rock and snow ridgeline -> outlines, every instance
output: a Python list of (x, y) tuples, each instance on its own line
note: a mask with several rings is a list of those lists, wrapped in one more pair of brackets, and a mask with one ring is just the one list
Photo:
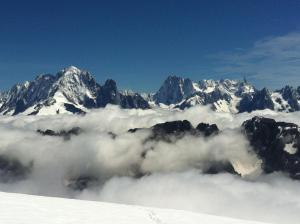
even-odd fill
[(149, 108), (149, 104), (140, 95), (135, 93), (129, 94), (123, 94), (118, 91), (116, 83), (114, 80), (107, 80), (103, 86), (99, 85), (91, 75), (89, 72), (79, 70), (78, 68), (71, 66), (59, 72), (55, 75), (46, 74), (38, 76), (34, 81), (14, 86), (9, 91), (2, 94), (0, 113), (6, 115), (27, 114), (25, 115), (45, 114), (68, 113), (85, 113), (88, 109), (95, 108), (104, 107), (108, 104), (115, 104), (119, 105), (123, 108), (140, 108), (144, 109)]
[(227, 80), (229, 79), (216, 81), (212, 80), (204, 80), (197, 82), (188, 79), (175, 76), (169, 76), (160, 88), (155, 94), (140, 94), (129, 91), (119, 91), (114, 80), (107, 80), (104, 85), (99, 85), (89, 72), (81, 70), (73, 66), (71, 66), (59, 72), (55, 75), (47, 74), (38, 76), (35, 80), (13, 86), (10, 90), (0, 94), (0, 113), (4, 115), (14, 115), (18, 114), (33, 115), (39, 114), (42, 115), (62, 113), (85, 113), (90, 109), (104, 107), (108, 104), (118, 105), (122, 108), (128, 109), (133, 108), (147, 109), (153, 107), (159, 106), (171, 108), (185, 109), (199, 104), (204, 105), (210, 105), (215, 111), (236, 113), (241, 112), (249, 112), (257, 110), (269, 109), (279, 111), (291, 112), (300, 110), (300, 87), (294, 89), (293, 87), (287, 86), (282, 89), (273, 92), (266, 89), (258, 90), (246, 81)]

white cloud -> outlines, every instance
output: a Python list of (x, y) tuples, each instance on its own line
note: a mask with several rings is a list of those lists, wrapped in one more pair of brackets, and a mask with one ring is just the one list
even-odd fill
[(92, 192), (84, 192), (80, 198), (96, 199), (104, 201), (135, 204), (147, 206), (188, 210), (192, 211), (224, 216), (260, 221), (277, 224), (277, 223), (284, 224), (295, 224), (299, 222), (300, 197), (299, 182), (293, 181), (279, 174), (274, 174), (266, 176), (262, 176), (259, 180), (253, 181), (247, 181), (235, 176), (227, 174), (209, 175), (201, 175), (197, 170), (189, 170), (191, 171), (180, 173), (159, 173), (137, 180), (126, 177), (116, 177), (107, 182), (102, 189), (98, 193)]
[(265, 86), (277, 88), (283, 87), (283, 85), (289, 84), (295, 86), (300, 84), (300, 31), (295, 31), (281, 36), (265, 38), (254, 43), (250, 49), (239, 49), (234, 52), (230, 52), (220, 53), (217, 57), (218, 60), (215, 71), (219, 73), (238, 73), (242, 75), (245, 75), (255, 82), (261, 87)]
[[(67, 115), (45, 116), (30, 116), (0, 117), (0, 154), (16, 158), (24, 164), (28, 164), (33, 160), (33, 168), (26, 180), (8, 183), (0, 183), (0, 190), (5, 191), (106, 201), (183, 209), (248, 219), (254, 219), (276, 223), (297, 223), (300, 217), (297, 211), (300, 207), (299, 181), (293, 181), (281, 174), (263, 176), (250, 180), (229, 174), (211, 175), (201, 175), (201, 170), (205, 169), (208, 161), (238, 161), (242, 164), (255, 165), (257, 161), (257, 157), (249, 152), (249, 145), (245, 138), (240, 134), (238, 129), (244, 120), (258, 114), (284, 121), (300, 124), (300, 113), (278, 113), (266, 110), (249, 114), (241, 114), (219, 113), (211, 111), (208, 107), (196, 106), (184, 111), (172, 111), (160, 109), (150, 110), (122, 110), (115, 106), (108, 106), (107, 108), (95, 110), (84, 116)], [(138, 127), (149, 127), (159, 122), (188, 119), (195, 127), (199, 122), (216, 123), (223, 132), (217, 136), (208, 138), (186, 136), (172, 144), (163, 142), (143, 144), (143, 140), (149, 135), (149, 131), (144, 131), (133, 134), (127, 133), (128, 129)], [(66, 180), (80, 176), (97, 177), (101, 184), (88, 189), (81, 193), (72, 191), (65, 186)], [(42, 136), (35, 132), (39, 129), (66, 130), (78, 126), (85, 131), (78, 136), (72, 137), (70, 141), (65, 141), (61, 138), (56, 137)], [(133, 178), (140, 172), (152, 173), (140, 179)], [(152, 148), (144, 159), (141, 155), (145, 150)], [(107, 132), (114, 132), (119, 136), (114, 139)]]

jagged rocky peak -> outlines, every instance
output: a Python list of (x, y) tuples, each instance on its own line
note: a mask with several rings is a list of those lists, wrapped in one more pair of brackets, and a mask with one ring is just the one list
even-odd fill
[(208, 91), (214, 89), (216, 87), (217, 83), (215, 80), (209, 79), (208, 80), (206, 79), (199, 81), (199, 87), (204, 90)]
[(54, 85), (50, 94), (53, 97), (58, 91), (72, 103), (78, 104), (89, 107), (95, 104), (95, 98), (97, 97), (97, 93), (100, 87), (90, 73), (86, 71), (82, 71), (74, 66), (69, 66), (71, 67), (66, 68), (59, 72), (57, 74), (58, 79)]
[(300, 99), (300, 86), (297, 87), (298, 99)]
[(158, 91), (154, 96), (155, 101), (158, 103), (162, 103), (167, 105), (179, 103), (181, 101), (186, 97), (192, 94), (197, 91), (197, 84), (193, 83), (190, 79), (187, 79), (172, 75), (168, 77)]
[(63, 93), (68, 100), (76, 104), (82, 105), (87, 108), (95, 108), (104, 107), (108, 104), (120, 105), (123, 108), (138, 108), (145, 109), (150, 108), (149, 104), (137, 93), (128, 95), (122, 94), (118, 89), (116, 81), (109, 79), (104, 83), (101, 87), (90, 74), (89, 72), (79, 70), (75, 67), (72, 66), (62, 71), (60, 76), (63, 81), (59, 81), (58, 84), (59, 88), (63, 87)]
[(51, 75), (38, 75), (34, 81), (30, 82), (27, 81), (22, 84), (15, 85), (8, 91), (4, 94), (4, 98), (2, 100), (2, 104), (0, 110), (1, 114), (12, 114), (14, 115), (25, 111), (28, 107), (32, 106), (35, 102), (43, 100), (47, 98), (50, 88), (55, 81), (55, 77)]
[(273, 119), (261, 117), (256, 116), (249, 120), (245, 121), (242, 125), (244, 131), (253, 149), (263, 161), (262, 167), (264, 171), (268, 173), (276, 171), (280, 171), (287, 172), (291, 177), (296, 179), (300, 179), (300, 134), (298, 125), (291, 123), (281, 122), (277, 122)]
[(0, 92), (0, 109), (1, 107), (5, 101), (5, 100), (7, 97), (7, 93), (5, 92)]
[[(300, 106), (298, 101), (299, 99), (299, 94), (297, 90), (291, 86), (286, 85), (285, 87), (278, 91), (274, 91), (280, 93), (282, 97), (282, 99), (278, 99), (278, 103), (280, 103), (283, 111), (287, 109), (289, 111), (287, 112), (292, 112), (300, 110)], [(283, 103), (287, 105), (284, 107)], [(284, 101), (286, 102), (281, 102)]]
[(255, 87), (251, 84), (246, 81), (248, 80), (244, 80), (244, 81), (238, 83), (238, 87), (236, 93), (235, 91), (235, 95), (239, 97), (243, 97), (243, 96), (248, 94), (252, 94), (256, 91)]
[(274, 105), (272, 101), (271, 94), (271, 93), (267, 88), (263, 88), (262, 90), (255, 92), (254, 96), (253, 97), (253, 104), (254, 108), (251, 110), (253, 110), (260, 109), (258, 110), (267, 109), (274, 109)]
[(103, 86), (97, 83), (96, 81), (90, 73), (79, 69), (74, 66), (70, 66), (60, 71), (55, 75), (47, 74), (37, 76), (33, 81), (13, 86), (10, 90), (2, 94), (1, 93), (0, 108), (0, 114), (14, 115), (22, 113), (28, 115), (45, 114), (43, 115), (62, 113), (77, 113), (84, 114), (88, 109), (95, 108), (104, 107), (108, 104), (113, 104), (121, 106), (123, 108), (140, 108), (145, 109), (150, 107), (147, 101), (138, 94), (124, 95), (118, 91), (117, 85), (114, 80), (107, 80)]
[(241, 81), (228, 79), (214, 80), (204, 80), (197, 82), (192, 81), (191, 79), (178, 77), (173, 75), (168, 77), (158, 91), (154, 94), (145, 94), (141, 95), (130, 91), (119, 91), (116, 82), (110, 79), (106, 81), (103, 85), (98, 84), (91, 74), (74, 66), (70, 66), (62, 70), (55, 75), (45, 74), (37, 76), (33, 81), (13, 86), (9, 91), (3, 92), (0, 96), (0, 114), (14, 115), (22, 113), (31, 115), (36, 114), (79, 113), (84, 114), (90, 109), (95, 108), (104, 107), (108, 104), (118, 105), (123, 108), (128, 108), (147, 109), (151, 107), (161, 106), (165, 108), (174, 108), (185, 109), (197, 105), (208, 105), (214, 110), (220, 112), (229, 112), (234, 113), (268, 109), (279, 111), (292, 112), (300, 110), (300, 86), (296, 89), (290, 86), (286, 86), (280, 90), (274, 91), (270, 91), (265, 88), (261, 90), (257, 90), (246, 80)]
[(155, 125), (149, 128), (134, 128), (127, 131), (130, 133), (134, 133), (141, 130), (150, 130), (151, 132), (150, 137), (146, 140), (154, 140), (159, 141), (161, 140), (170, 142), (181, 138), (187, 134), (195, 136), (202, 136), (207, 137), (215, 135), (219, 133), (219, 130), (216, 124), (199, 123), (195, 129), (192, 124), (187, 120), (176, 120), (174, 121), (170, 121), (162, 123), (155, 124)]
[[(218, 80), (205, 79), (198, 82), (194, 82), (189, 79), (185, 79), (174, 76), (170, 76), (164, 83), (154, 97), (156, 103), (161, 103), (169, 105), (176, 108), (183, 109), (199, 104), (204, 105), (211, 105), (211, 108), (217, 111), (237, 113), (237, 105), (241, 98), (247, 95), (252, 95), (256, 91), (254, 87), (249, 83), (245, 80), (241, 81), (237, 80), (224, 79)], [(190, 88), (182, 88), (187, 85)], [(188, 80), (185, 85), (185, 80)]]
[(257, 91), (252, 94), (248, 94), (244, 95), (240, 102), (239, 101), (238, 110), (240, 112), (250, 112), (256, 110), (260, 110), (269, 109), (274, 110), (275, 105), (274, 104), (271, 94), (271, 93), (267, 88), (263, 88), (262, 90)]
[[(135, 93), (133, 90), (129, 89), (125, 89), (123, 90), (122, 90), (119, 92), (125, 96), (127, 96), (128, 94), (128, 96), (136, 94)], [(142, 92), (141, 95), (142, 96), (143, 96)]]
[(111, 79), (107, 79), (105, 83), (100, 89), (97, 99), (97, 105), (101, 107), (105, 107), (106, 105), (110, 103), (113, 104), (120, 105), (121, 100), (120, 97), (120, 93), (118, 92), (117, 85), (115, 81)]
[(35, 78), (33, 82), (37, 82), (35, 83), (46, 81), (52, 81), (56, 80), (57, 77), (55, 75), (51, 74), (41, 74), (39, 75)]
[(90, 74), (86, 71), (81, 70), (78, 68), (74, 66), (70, 66), (68, 67), (67, 67), (58, 72), (57, 75), (59, 78), (63, 76), (66, 77), (82, 76), (86, 76)]
[(219, 80), (213, 80), (209, 79), (211, 80), (203, 80), (199, 81), (199, 85), (200, 91), (202, 91), (208, 93), (218, 90), (224, 92), (235, 94), (235, 95), (240, 96), (244, 94), (245, 93), (251, 93), (255, 91), (254, 86), (249, 83), (245, 80), (242, 81), (238, 80), (223, 79)]
[(105, 87), (112, 90), (117, 91), (117, 86), (116, 81), (113, 80), (113, 79), (110, 79), (106, 80), (106, 81), (104, 85), (104, 87)]
[(85, 71), (81, 70), (74, 66), (71, 66), (64, 69), (57, 73), (58, 80), (57, 81), (57, 85), (65, 86), (66, 87), (70, 88), (77, 85), (80, 86), (84, 86), (93, 87), (96, 85), (96, 81), (88, 71)]

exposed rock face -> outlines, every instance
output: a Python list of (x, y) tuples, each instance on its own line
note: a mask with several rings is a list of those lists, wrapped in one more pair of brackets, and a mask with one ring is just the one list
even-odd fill
[(190, 122), (186, 120), (182, 120), (184, 121), (176, 121), (168, 122), (157, 124), (152, 127), (152, 131), (154, 134), (155, 135), (167, 135), (171, 134), (176, 135), (182, 133), (189, 132), (194, 129), (193, 128)]
[(90, 109), (104, 107), (109, 104), (117, 105), (126, 109), (147, 109), (158, 106), (182, 109), (182, 110), (197, 105), (209, 105), (214, 111), (237, 113), (268, 109), (277, 111), (292, 112), (300, 110), (300, 87), (294, 88), (290, 86), (286, 86), (280, 90), (270, 91), (267, 89), (258, 90), (246, 80), (241, 81), (225, 79), (219, 80), (209, 80), (193, 81), (187, 78), (183, 78), (176, 76), (169, 76), (156, 93), (145, 94), (140, 94), (129, 91), (122, 91), (118, 90), (116, 82), (109, 78), (104, 85), (99, 85), (90, 73), (79, 69), (73, 66), (71, 66), (62, 70), (55, 75), (47, 74), (38, 76), (35, 80), (14, 86), (8, 91), (0, 93), (0, 114), (9, 115), (25, 114), (26, 115), (44, 115), (65, 113), (82, 114), (86, 113)]
[(114, 80), (108, 79), (110, 80), (107, 80), (100, 90), (99, 96), (97, 98), (97, 105), (100, 107), (104, 107), (108, 104), (110, 103), (113, 104), (120, 104), (120, 94), (118, 91), (116, 83)]
[[(219, 132), (219, 130), (216, 124), (212, 124), (212, 125), (204, 123), (200, 123), (195, 129), (190, 122), (186, 120), (176, 120), (178, 121), (173, 121), (161, 123), (155, 125), (150, 128), (147, 130), (151, 130), (151, 134), (148, 140), (161, 140), (170, 141), (170, 138), (174, 139), (179, 139), (185, 135), (188, 134), (192, 135), (197, 136), (201, 135), (206, 137), (220, 133)], [(146, 128), (135, 128), (133, 129), (128, 130), (128, 132), (133, 133)]]
[[(186, 90), (183, 89), (183, 79), (176, 77), (176, 79), (172, 76), (168, 77), (158, 92), (155, 97), (157, 103), (170, 104), (175, 104), (175, 108), (183, 109), (191, 107), (198, 104), (205, 105), (211, 105), (212, 108), (217, 111), (228, 112), (237, 112), (236, 103), (245, 95), (253, 94), (255, 90), (254, 87), (245, 80), (245, 81), (228, 80), (228, 79), (216, 81), (214, 80), (203, 80), (198, 82), (194, 82), (188, 79), (189, 86), (194, 87)], [(176, 99), (171, 102), (167, 102), (168, 94), (172, 99)], [(171, 96), (171, 93), (176, 95), (181, 97), (175, 97)], [(156, 96), (161, 95), (161, 98)], [(182, 82), (176, 81), (178, 79)], [(178, 91), (179, 88), (182, 91)]]
[[(79, 108), (78, 108), (72, 104), (66, 103), (62, 104), (64, 105), (65, 110), (74, 114), (79, 114), (83, 115), (87, 113), (86, 112)], [(59, 114), (59, 108), (56, 113)], [(28, 115), (32, 115), (32, 113), (30, 114)], [(34, 113), (36, 112), (32, 112)]]
[(193, 106), (198, 104), (205, 105), (212, 105), (213, 110), (214, 109), (217, 109), (215, 103), (216, 103), (223, 100), (227, 102), (229, 105), (232, 98), (229, 94), (216, 89), (211, 92), (205, 93), (207, 92), (197, 92), (193, 94), (185, 100), (180, 103), (175, 107), (183, 110), (184, 109), (189, 108)]
[(300, 96), (296, 89), (290, 86), (286, 86), (278, 92), (282, 93), (281, 94), (283, 99), (286, 101), (289, 108), (283, 108), (282, 110), (288, 109), (289, 112), (299, 111), (300, 110), (300, 106), (298, 101)]
[(33, 105), (38, 101), (41, 101), (47, 98), (49, 91), (55, 80), (55, 76), (47, 74), (43, 75), (37, 77), (33, 82), (26, 82), (23, 84), (16, 85), (12, 87), (9, 91), (5, 93), (5, 97), (2, 100), (2, 105), (0, 111), (5, 114), (13, 110), (13, 115), (20, 113), (24, 111), (29, 107)]
[(160, 89), (158, 91), (154, 96), (154, 100), (158, 103), (162, 103), (167, 105), (179, 103), (183, 98), (192, 94), (197, 91), (193, 83), (190, 79), (185, 79), (180, 77), (174, 76), (169, 76), (164, 82)]
[(259, 156), (263, 161), (263, 167), (264, 171), (268, 173), (276, 171), (282, 171), (288, 173), (291, 177), (296, 179), (300, 179), (300, 135), (299, 128), (296, 124), (281, 122), (277, 122), (272, 119), (260, 117), (255, 117), (250, 120), (245, 121), (242, 126), (245, 133), (248, 138), (253, 149)]
[(82, 129), (78, 127), (75, 127), (67, 131), (63, 130), (56, 132), (52, 130), (48, 129), (44, 131), (42, 130), (37, 130), (37, 132), (44, 136), (53, 136), (62, 137), (66, 140), (70, 140), (71, 136), (74, 135), (76, 136), (80, 134), (81, 132), (82, 134)]
[[(300, 110), (300, 86), (296, 89), (290, 86), (287, 86), (280, 90), (272, 91), (265, 88), (261, 90), (257, 90), (246, 80), (241, 81), (224, 79), (225, 80), (202, 80), (198, 82), (194, 82), (190, 80), (174, 76), (168, 77), (159, 90), (154, 96), (156, 103), (162, 103), (182, 110), (197, 105), (210, 105), (213, 110), (223, 112), (230, 112), (234, 113), (268, 109), (278, 111), (292, 112)], [(183, 88), (185, 79), (189, 86), (193, 88)]]
[(270, 91), (265, 88), (260, 91), (255, 92), (253, 96), (245, 95), (240, 102), (240, 103), (238, 107), (239, 112), (250, 112), (256, 110), (260, 110), (269, 109), (274, 110), (274, 104), (272, 100)]
[(150, 107), (148, 102), (140, 95), (136, 93), (129, 95), (121, 95), (121, 102), (120, 104), (122, 108), (126, 108), (128, 109), (132, 108), (139, 109), (149, 109)]
[(197, 125), (196, 130), (200, 131), (198, 132), (205, 134), (203, 135), (207, 137), (213, 135), (220, 133), (219, 132), (219, 130), (216, 124), (212, 124), (212, 125), (205, 123), (201, 123)]
[(0, 99), (0, 114), (16, 115), (21, 113), (29, 115), (44, 114), (52, 114), (68, 112), (71, 113), (84, 113), (88, 109), (104, 107), (108, 104), (118, 105), (123, 108), (137, 108), (146, 109), (150, 107), (147, 101), (138, 94), (125, 95), (119, 92), (115, 80), (107, 80), (103, 86), (97, 83), (90, 73), (71, 66), (59, 72), (55, 75), (51, 75), (47, 74), (38, 76), (34, 81), (25, 83), (20, 85), (16, 85), (7, 92), (1, 94)]
[(87, 108), (95, 108), (95, 100), (101, 87), (92, 76), (89, 72), (83, 71), (73, 66), (71, 66), (57, 73), (55, 83), (51, 87), (49, 96), (54, 97), (60, 93), (60, 95), (64, 96), (69, 104), (77, 105), (81, 105)]

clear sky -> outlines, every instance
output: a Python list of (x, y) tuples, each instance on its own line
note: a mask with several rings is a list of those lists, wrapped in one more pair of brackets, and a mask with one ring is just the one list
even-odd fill
[(16, 83), (31, 80), (40, 73), (55, 73), (59, 70), (70, 65), (89, 70), (100, 83), (109, 78), (115, 79), (120, 87), (138, 90), (155, 91), (168, 75), (173, 74), (198, 80), (206, 78), (240, 78), (245, 76), (260, 87), (265, 86), (276, 88), (284, 84), (300, 85), (300, 0), (294, 0), (172, 0), (145, 0), (69, 1), (63, 0), (33, 1), (33, 0), (1, 1), (0, 14), (0, 89), (6, 89)]

